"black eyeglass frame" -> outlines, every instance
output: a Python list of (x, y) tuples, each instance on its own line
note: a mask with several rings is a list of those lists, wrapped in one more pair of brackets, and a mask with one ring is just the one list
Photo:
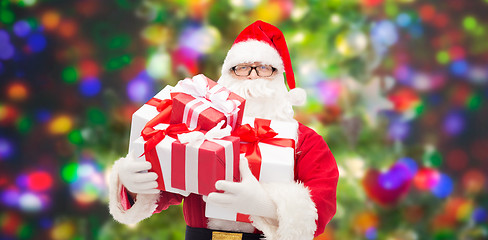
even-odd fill
[(272, 70), (271, 74), (268, 76), (262, 76), (260, 75), (258, 70), (256, 69), (261, 66), (263, 65), (258, 65), (260, 66), (248, 66), (251, 68), (248, 73), (247, 75), (238, 75), (236, 72), (236, 68), (237, 66), (232, 67), (231, 70), (238, 76), (245, 77), (249, 76), (253, 69), (254, 70), (255, 70), (257, 75), (261, 77), (268, 77), (272, 76), (277, 69), (271, 66), (269, 66), (273, 69)]

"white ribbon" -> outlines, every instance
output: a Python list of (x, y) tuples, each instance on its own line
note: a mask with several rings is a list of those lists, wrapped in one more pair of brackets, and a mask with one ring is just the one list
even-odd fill
[(186, 144), (187, 143), (192, 146), (196, 148), (198, 148), (202, 145), (205, 140), (212, 141), (223, 138), (227, 136), (230, 136), (231, 131), (231, 127), (227, 125), (224, 129), (221, 129), (225, 121), (221, 121), (213, 128), (206, 133), (205, 134), (199, 131), (195, 131), (187, 133), (179, 134), (178, 135), (178, 139), (182, 144)]
[[(198, 118), (198, 114), (209, 107), (212, 107), (221, 112), (227, 117), (229, 125), (233, 126), (236, 124), (231, 120), (231, 116), (235, 116), (232, 118), (235, 122), (239, 108), (240, 101), (228, 99), (231, 91), (220, 85), (216, 85), (210, 89), (207, 79), (202, 73), (191, 78), (187, 78), (178, 82), (176, 86), (172, 90), (172, 92), (180, 92), (188, 94), (196, 98), (197, 101), (205, 103), (199, 108), (201, 109), (195, 109), (193, 115), (184, 117), (184, 122), (187, 122), (188, 117), (190, 117), (191, 121), (189, 125), (190, 129), (196, 127), (196, 121)], [(192, 106), (188, 106), (185, 108), (189, 108)]]
[(196, 98), (203, 98), (209, 100), (214, 108), (226, 114), (231, 114), (236, 111), (239, 103), (237, 100), (227, 100), (230, 94), (229, 90), (220, 85), (217, 85), (212, 88), (210, 88), (208, 84), (207, 79), (203, 74), (195, 75), (192, 79), (187, 78), (178, 82), (178, 83), (173, 90), (173, 92), (182, 92), (191, 95)]

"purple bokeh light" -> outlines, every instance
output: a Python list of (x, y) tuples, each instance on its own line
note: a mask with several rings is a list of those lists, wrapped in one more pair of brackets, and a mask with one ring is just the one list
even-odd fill
[(409, 171), (410, 175), (409, 176), (410, 179), (414, 177), (418, 170), (418, 165), (416, 161), (411, 158), (405, 157), (401, 158), (400, 158), (396, 164), (398, 165), (402, 165), (406, 167)]
[(390, 124), (388, 133), (390, 138), (391, 139), (395, 140), (399, 140), (401, 141), (406, 139), (409, 135), (410, 127), (407, 121), (397, 120), (398, 121), (394, 121)]
[(394, 164), (388, 171), (380, 175), (378, 179), (380, 185), (385, 189), (396, 189), (411, 179), (411, 173), (408, 167), (402, 164)]
[(443, 128), (446, 133), (452, 136), (455, 136), (459, 134), (464, 130), (465, 124), (465, 120), (461, 112), (459, 111), (450, 111), (452, 112), (448, 113), (444, 120), (443, 124)]
[(18, 21), (14, 24), (13, 29), (14, 33), (19, 37), (24, 37), (28, 35), (31, 31), (31, 27), (29, 23), (28, 22), (24, 20), (19, 20), (21, 21)]
[(7, 32), (3, 30), (0, 30), (0, 59), (3, 60), (7, 60), (13, 57), (15, 52), (14, 46), (10, 43), (10, 38)]
[(13, 145), (8, 139), (0, 137), (0, 161), (8, 158), (12, 156), (14, 152), (14, 147)]
[(134, 102), (143, 103), (147, 102), (154, 95), (153, 86), (153, 82), (149, 76), (148, 77), (147, 72), (144, 71), (141, 73), (127, 84), (127, 94), (130, 100)]

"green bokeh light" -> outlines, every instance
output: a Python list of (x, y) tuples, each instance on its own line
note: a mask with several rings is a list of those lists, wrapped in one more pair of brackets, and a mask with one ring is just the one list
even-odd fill
[(103, 111), (97, 108), (92, 107), (87, 110), (87, 113), (88, 121), (93, 124), (98, 124), (103, 125), (106, 123), (107, 119)]
[(389, 2), (385, 4), (385, 11), (389, 17), (394, 17), (398, 15), (399, 10), (397, 5), (390, 2)]
[(15, 17), (13, 13), (10, 11), (6, 9), (2, 9), (4, 10), (0, 10), (0, 21), (4, 23), (5, 24), (9, 24), (13, 23)]
[(474, 30), (477, 26), (477, 20), (472, 16), (466, 16), (463, 20), (463, 25), (466, 30)]
[(72, 131), (68, 134), (68, 139), (71, 143), (75, 145), (79, 145), (83, 143), (83, 138), (80, 130), (77, 129)]
[(115, 70), (120, 69), (129, 64), (132, 62), (132, 57), (128, 55), (121, 55), (123, 56), (116, 57), (109, 60), (108, 61), (105, 66), (107, 70)]
[(79, 73), (77, 69), (75, 67), (71, 66), (70, 67), (66, 67), (62, 72), (62, 78), (64, 82), (69, 83), (73, 83), (77, 82), (79, 77)]
[(130, 45), (131, 41), (130, 37), (126, 35), (119, 35), (121, 36), (116, 36), (112, 38), (109, 42), (109, 48), (112, 49), (122, 49), (127, 47)]
[(78, 164), (76, 163), (69, 163), (63, 167), (61, 171), (61, 175), (63, 180), (69, 183), (75, 182), (78, 178), (77, 172), (78, 166)]
[(448, 52), (446, 51), (441, 51), (437, 53), (436, 56), (437, 61), (441, 64), (445, 64), (449, 63), (450, 59), (450, 56)]
[(327, 5), (328, 7), (333, 8), (338, 8), (342, 5), (342, 1), (340, 0), (330, 0), (328, 1), (324, 1)]
[(432, 150), (430, 151), (426, 151), (423, 156), (423, 162), (424, 166), (429, 167), (433, 167), (437, 168), (441, 166), (443, 161), (442, 156), (438, 151)]
[(25, 116), (21, 116), (16, 122), (16, 126), (19, 132), (23, 134), (25, 134), (29, 132), (32, 129), (33, 123), (31, 119)]
[(33, 231), (34, 227), (29, 224), (22, 224), (18, 229), (17, 231), (17, 235), (18, 239), (32, 239)]
[(422, 115), (425, 111), (425, 106), (423, 102), (420, 102), (415, 106), (414, 111), (416, 115), (417, 116), (418, 116)]
[(478, 36), (481, 36), (485, 34), (485, 28), (482, 26), (477, 26), (475, 30), (474, 29), (474, 34)]
[(432, 240), (446, 240), (457, 239), (456, 235), (454, 234), (453, 230), (446, 228), (440, 230), (439, 231), (438, 229), (434, 236), (434, 239)]
[(478, 94), (473, 94), (469, 96), (466, 103), (468, 109), (471, 110), (478, 110), (480, 107), (483, 100), (481, 96)]
[(19, 2), (18, 0), (18, 5), (21, 6), (26, 7), (30, 7), (36, 4), (37, 0), (20, 0)]
[(117, 5), (123, 9), (127, 9), (128, 10), (133, 9), (134, 5), (128, 0), (116, 0)]

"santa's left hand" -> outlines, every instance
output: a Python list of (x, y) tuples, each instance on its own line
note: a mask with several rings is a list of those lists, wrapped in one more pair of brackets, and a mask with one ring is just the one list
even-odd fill
[(240, 162), (240, 171), (242, 179), (241, 182), (234, 182), (222, 180), (216, 182), (215, 189), (224, 191), (224, 193), (220, 193), (214, 192), (209, 194), (206, 200), (207, 203), (211, 203), (219, 206), (232, 209), (240, 213), (260, 216), (272, 218), (277, 218), (277, 207), (251, 172), (249, 168), (248, 161), (245, 157), (241, 157)]

